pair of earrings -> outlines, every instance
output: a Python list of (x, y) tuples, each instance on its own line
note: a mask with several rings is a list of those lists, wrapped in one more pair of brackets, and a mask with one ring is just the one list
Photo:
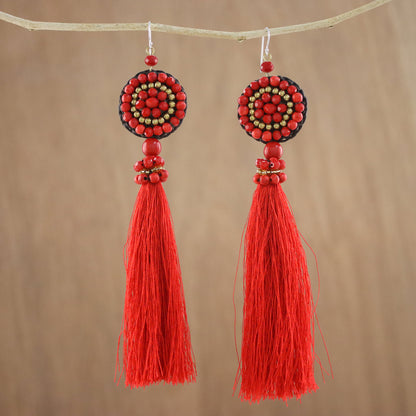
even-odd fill
[[(263, 36), (260, 68), (264, 76), (250, 83), (238, 99), (238, 120), (248, 135), (265, 144), (264, 157), (256, 160), (257, 171), (253, 179), (257, 186), (250, 211), (245, 235), (243, 335), (241, 355), (234, 390), (241, 379), (240, 397), (245, 400), (258, 401), (265, 398), (286, 400), (316, 390), (313, 368), (315, 359), (313, 326), (314, 310), (305, 255), (291, 210), (280, 184), (286, 180), (281, 143), (293, 138), (300, 130), (306, 118), (307, 102), (304, 94), (297, 84), (288, 78), (280, 76), (272, 76), (273, 66), (269, 52), (270, 31), (265, 48)], [(153, 69), (158, 60), (154, 53), (149, 23), (149, 47), (145, 62), (150, 68), (133, 76), (123, 88), (120, 98), (119, 113), (123, 124), (130, 132), (145, 139), (142, 149), (145, 156), (133, 166), (137, 174), (135, 181), (140, 187), (131, 220), (125, 251), (125, 262), (127, 277), (123, 328), (120, 336), (123, 340), (123, 369), (128, 387), (144, 386), (162, 381), (173, 384), (195, 381), (196, 367), (190, 340), (180, 268), (169, 206), (161, 183), (167, 180), (168, 174), (161, 156), (161, 139), (174, 132), (182, 123), (187, 110), (187, 96), (180, 82), (169, 73)]]

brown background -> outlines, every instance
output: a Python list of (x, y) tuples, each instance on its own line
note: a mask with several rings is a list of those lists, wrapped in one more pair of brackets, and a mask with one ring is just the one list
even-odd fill
[[(414, 210), (416, 185), (415, 102), (413, 85), (416, 71), (415, 3), (411, 0), (397, 1), (331, 29), (272, 38), (271, 49), (277, 72), (298, 81), (309, 98), (308, 120), (298, 137), (284, 146), (289, 179), (284, 188), (295, 212), (299, 228), (318, 254), (322, 288), (318, 309), (336, 377), (324, 384), (317, 373), (320, 390), (299, 402), (266, 402), (250, 406), (231, 394), (237, 364), (233, 336), (232, 288), (240, 238), (254, 188), (251, 178), (263, 147), (248, 138), (236, 122), (236, 98), (249, 82), (258, 77), (260, 39), (239, 44), (231, 41), (153, 34), (160, 67), (180, 78), (189, 96), (189, 110), (183, 126), (162, 144), (170, 178), (165, 187), (171, 206), (181, 260), (188, 313), (199, 376), (196, 384), (183, 386), (159, 385), (135, 392), (113, 383), (116, 344), (121, 322), (125, 281), (121, 251), (137, 190), (132, 165), (141, 156), (140, 141), (121, 126), (116, 112), (120, 88), (129, 77), (144, 68), (146, 33), (79, 33), (31, 32), (0, 22), (1, 113), (0, 168), (0, 272), (0, 415), (193, 415), (198, 416), (243, 415), (416, 415), (415, 375), (415, 271), (416, 226)], [(76, 22), (157, 22), (225, 30), (245, 30), (306, 22), (334, 15), (365, 3), (357, 0), (271, 1), (230, 0), (221, 2), (195, 1), (26, 1), (2, 0), (1, 10), (36, 20)], [(241, 326), (242, 284), (240, 275), (237, 294), (239, 335)], [(317, 276), (311, 260), (310, 267), (315, 295), (317, 291)]]

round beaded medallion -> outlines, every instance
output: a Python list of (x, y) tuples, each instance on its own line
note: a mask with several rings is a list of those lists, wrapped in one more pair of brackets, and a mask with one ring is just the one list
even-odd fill
[(293, 138), (300, 130), (306, 118), (307, 104), (307, 100), (299, 86), (293, 81), (288, 78), (280, 76), (266, 76), (250, 83), (244, 90), (242, 94), (238, 99), (238, 119), (243, 129), (253, 138), (264, 143), (272, 141), (283, 142)]
[(160, 139), (167, 136), (179, 127), (185, 117), (187, 104), (187, 97), (185, 92), (178, 80), (166, 72), (154, 70), (146, 70), (139, 73), (129, 80), (122, 90), (120, 97), (119, 112), (122, 123), (129, 131), (138, 136), (146, 138), (155, 138)]

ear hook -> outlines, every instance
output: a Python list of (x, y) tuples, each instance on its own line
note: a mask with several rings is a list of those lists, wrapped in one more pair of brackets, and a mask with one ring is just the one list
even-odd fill
[(265, 36), (262, 36), (261, 52), (260, 65), (264, 62), (265, 56), (267, 60), (268, 59), (271, 59), (271, 57), (269, 53), (270, 37), (271, 39), (270, 29), (267, 27), (265, 27), (265, 31), (267, 31), (267, 42), (265, 48), (264, 46), (264, 42)]
[(153, 55), (155, 51), (154, 47), (153, 46), (152, 38), (151, 25), (151, 21), (149, 21), (148, 24), (148, 47), (146, 51), (148, 54), (149, 55)]

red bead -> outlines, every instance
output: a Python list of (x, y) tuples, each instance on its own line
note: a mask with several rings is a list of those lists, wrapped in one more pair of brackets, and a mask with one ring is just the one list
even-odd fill
[(158, 95), (158, 90), (154, 88), (150, 88), (148, 91), (149, 98), (150, 97), (154, 97)]
[(286, 162), (282, 159), (278, 162), (280, 163), (279, 168), (281, 170), (285, 169), (286, 167)]
[(259, 119), (264, 115), (264, 111), (261, 109), (257, 109), (256, 111), (255, 109), (254, 116), (258, 119)]
[(181, 120), (182, 119), (185, 117), (185, 112), (181, 110), (177, 110), (175, 113), (175, 116), (179, 119)]
[(263, 170), (267, 170), (269, 169), (269, 165), (270, 165), (268, 160), (260, 159), (259, 166), (260, 169)]
[(257, 128), (253, 130), (251, 134), (253, 138), (257, 139), (256, 140), (260, 139), (260, 138), (262, 135), (262, 130), (261, 130), (258, 128)]
[(130, 103), (132, 99), (132, 96), (128, 94), (123, 94), (121, 98), (121, 101), (124, 103)]
[[(266, 113), (268, 114), (272, 114), (276, 112), (276, 107), (275, 105), (271, 103), (266, 103), (263, 108)], [(278, 106), (277, 108), (279, 108)], [(279, 105), (280, 107), (280, 104)]]
[(151, 183), (156, 183), (160, 181), (160, 177), (158, 173), (154, 172), (150, 174), (149, 177)]
[(168, 176), (168, 171), (166, 170), (161, 170), (160, 173), (160, 178), (161, 182), (165, 182), (167, 180)]
[(145, 102), (144, 100), (140, 100), (136, 103), (135, 107), (138, 109), (141, 109), (145, 107)]
[(287, 175), (283, 172), (279, 172), (278, 175), (280, 182), (281, 183), (285, 182), (287, 179)]
[(288, 128), (291, 130), (295, 130), (297, 128), (298, 124), (296, 121), (292, 120), (290, 120), (287, 124)]
[(161, 101), (165, 101), (167, 98), (167, 93), (163, 91), (160, 91), (157, 95), (158, 100)]
[(164, 112), (168, 110), (169, 106), (169, 104), (168, 103), (164, 101), (165, 102), (160, 102), (159, 105), (159, 109)]
[(167, 77), (168, 77), (166, 73), (160, 72), (162, 73), (158, 73), (158, 81), (164, 83), (166, 81)]
[(137, 161), (134, 165), (134, 169), (137, 173), (138, 172), (144, 169), (143, 161)]
[(120, 110), (123, 112), (125, 112), (130, 111), (131, 105), (130, 103), (122, 103), (120, 106)]
[(276, 105), (278, 105), (281, 101), (281, 96), (279, 95), (273, 95), (272, 98), (272, 103)]
[(260, 86), (259, 85), (258, 81), (253, 81), (250, 83), (250, 87), (254, 90), (258, 90)]
[(273, 133), (273, 140), (277, 141), (280, 140), (281, 136), (281, 132), (279, 130), (275, 130)]
[(147, 82), (147, 75), (143, 73), (142, 73), (138, 75), (138, 79), (141, 84), (143, 84)]
[(262, 108), (264, 104), (262, 100), (259, 99), (254, 102), (254, 106), (256, 109), (260, 109)]
[(247, 97), (243, 95), (238, 98), (238, 104), (241, 105), (247, 105), (249, 101), (248, 97)]
[(263, 88), (268, 86), (269, 84), (269, 78), (267, 77), (263, 77), (258, 80), (260, 86), (263, 87)]
[(271, 99), (271, 95), (268, 93), (263, 93), (262, 96), (262, 101), (265, 103), (269, 102)]
[(159, 136), (163, 134), (163, 132), (162, 127), (161, 127), (158, 125), (153, 127), (153, 131), (156, 136)]
[(178, 101), (176, 105), (176, 108), (179, 110), (185, 110), (187, 105), (185, 101)]
[(155, 82), (157, 79), (157, 74), (154, 72), (150, 72), (150, 74), (149, 72), (147, 76), (149, 81), (150, 82)]
[(270, 124), (272, 121), (272, 116), (270, 115), (264, 115), (263, 118), (263, 122), (267, 124)]
[(144, 100), (146, 100), (148, 97), (148, 93), (145, 91), (140, 91), (138, 94), (139, 99)]
[(266, 186), (264, 185), (269, 185), (270, 181), (270, 177), (267, 175), (261, 175), (260, 178), (260, 185)]
[(280, 163), (278, 159), (274, 157), (271, 157), (270, 160), (270, 169), (273, 170), (278, 170), (280, 166)]
[(135, 129), (136, 134), (143, 135), (143, 134), (145, 130), (145, 126), (143, 124), (139, 124)]
[(283, 151), (282, 147), (279, 143), (275, 142), (270, 142), (266, 144), (264, 149), (263, 152), (266, 159), (269, 159), (273, 157), (279, 159), (281, 158)]
[(297, 122), (299, 122), (303, 120), (303, 117), (302, 113), (296, 112), (292, 114), (292, 119)]
[(268, 61), (261, 63), (261, 72), (263, 72), (268, 73), (273, 71), (274, 67), (273, 63), (269, 61)]
[(149, 108), (153, 108), (158, 107), (159, 103), (159, 100), (157, 98), (153, 97), (146, 99), (146, 106)]
[(280, 81), (280, 77), (276, 76), (272, 76), (271, 78), (270, 76), (270, 85), (274, 87), (280, 86), (279, 85)]
[(147, 137), (152, 137), (153, 135), (153, 129), (151, 127), (147, 127), (146, 129), (145, 127), (144, 135)]
[(249, 113), (249, 109), (248, 106), (240, 106), (238, 109), (238, 113), (240, 116), (244, 116), (248, 114)]
[(251, 123), (247, 123), (245, 126), (245, 130), (248, 132), (252, 132), (254, 128), (254, 124), (250, 122)]
[(297, 87), (293, 85), (291, 85), (287, 88), (287, 92), (292, 95), (293, 94), (296, 92), (297, 92)]
[(260, 168), (261, 164), (261, 161), (262, 163), (263, 159), (259, 158), (257, 159), (256, 160), (256, 167), (259, 168)]
[(122, 117), (125, 122), (129, 122), (133, 117), (133, 114), (131, 112), (127, 112), (123, 114), (123, 117)]
[(280, 103), (279, 105), (278, 103), (277, 110), (278, 111), (281, 113), (282, 113), (286, 112), (287, 108), (287, 105), (282, 103)]
[(252, 96), (253, 94), (253, 90), (249, 87), (248, 87), (244, 89), (244, 95), (248, 97)]
[(132, 78), (131, 80), (130, 78), (129, 84), (136, 88), (136, 86), (137, 88), (139, 84), (139, 80), (136, 78)]
[(166, 80), (166, 85), (170, 87), (175, 84), (175, 79), (172, 77), (168, 77)]
[(268, 142), (272, 140), (272, 133), (269, 131), (264, 131), (262, 135), (262, 139), (264, 142)]
[(154, 160), (153, 156), (146, 156), (143, 160), (143, 164), (146, 169), (151, 169), (154, 165)]
[(248, 116), (241, 116), (239, 120), (239, 121), (241, 125), (245, 125), (247, 124), (249, 120)]
[(144, 61), (146, 65), (150, 66), (154, 66), (158, 63), (158, 59), (157, 57), (153, 55), (149, 55), (148, 57), (147, 55)]
[(181, 85), (177, 83), (176, 82), (173, 86), (172, 84), (171, 90), (172, 88), (173, 93), (175, 93), (175, 94), (180, 92), (182, 89)]
[(171, 124), (175, 127), (176, 127), (180, 124), (180, 120), (176, 117), (172, 117), (170, 120)]
[(284, 80), (282, 80), (279, 85), (279, 87), (281, 90), (285, 90), (287, 89), (289, 85), (288, 81)]
[(164, 166), (165, 163), (164, 160), (161, 156), (156, 156), (154, 159), (155, 166)]
[(132, 118), (128, 123), (131, 128), (136, 128), (138, 126), (139, 122), (136, 118)]
[(281, 130), (282, 135), (285, 137), (289, 136), (291, 132), (289, 128), (285, 127), (284, 126)]
[(161, 115), (161, 110), (158, 108), (153, 108), (151, 112), (153, 118), (159, 118)]
[(161, 153), (161, 145), (158, 139), (147, 139), (143, 142), (142, 149), (143, 153), (147, 156), (155, 156)]
[(274, 122), (279, 123), (281, 120), (282, 122), (282, 114), (278, 113), (274, 113), (273, 116), (273, 118)]
[(270, 180), (272, 184), (276, 185), (280, 182), (279, 178), (277, 174), (274, 174), (270, 175)]
[(300, 113), (304, 111), (305, 109), (305, 108), (304, 104), (300, 103), (295, 105), (295, 110), (296, 112), (300, 112)]
[(141, 113), (142, 116), (145, 117), (149, 117), (151, 115), (151, 111), (150, 108), (143, 108), (142, 112)]
[(183, 92), (178, 92), (176, 95), (176, 99), (179, 100), (186, 100), (186, 94)]
[(303, 99), (303, 95), (301, 93), (297, 92), (292, 95), (292, 99), (294, 103), (300, 103)]
[(257, 172), (253, 177), (253, 182), (257, 184), (258, 184), (260, 179), (260, 176)]
[(162, 126), (162, 128), (164, 132), (165, 133), (169, 133), (171, 132), (173, 128), (172, 127), (169, 123), (164, 123)]
[(133, 86), (129, 84), (130, 85), (126, 85), (124, 89), (124, 92), (127, 94), (132, 94), (134, 91), (135, 90)]
[(134, 180), (136, 184), (140, 184), (142, 183), (141, 176), (143, 175), (136, 175), (134, 179)]

